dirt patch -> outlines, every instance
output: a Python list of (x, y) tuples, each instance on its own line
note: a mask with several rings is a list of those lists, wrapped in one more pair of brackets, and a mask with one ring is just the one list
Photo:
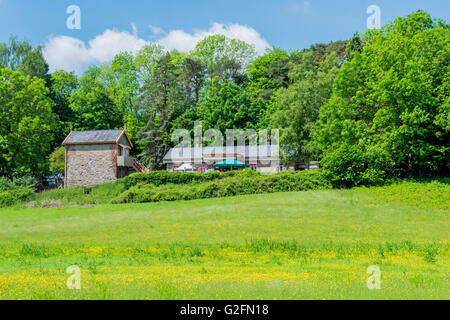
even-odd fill
[(41, 202), (38, 202), (34, 201), (27, 204), (27, 208), (56, 208), (63, 207), (65, 204), (60, 200), (45, 200)]
[(92, 208), (96, 206), (92, 205), (74, 205), (71, 207), (84, 208)]

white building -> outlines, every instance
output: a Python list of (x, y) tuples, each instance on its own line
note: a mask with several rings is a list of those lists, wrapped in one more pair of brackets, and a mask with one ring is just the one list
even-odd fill
[(205, 172), (212, 169), (214, 164), (232, 158), (244, 163), (248, 165), (255, 170), (262, 172), (276, 172), (280, 171), (279, 149), (279, 145), (260, 145), (258, 146), (242, 146), (218, 147), (172, 148), (166, 155), (163, 160), (169, 171), (173, 171), (184, 164), (189, 164), (198, 172)]

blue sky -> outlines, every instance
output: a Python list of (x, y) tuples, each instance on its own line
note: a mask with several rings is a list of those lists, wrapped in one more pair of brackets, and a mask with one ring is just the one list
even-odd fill
[[(126, 0), (0, 0), (0, 41), (6, 41), (11, 33), (45, 46), (46, 57), (52, 69), (62, 68), (71, 71), (81, 72), (88, 64), (96, 64), (107, 61), (118, 51), (127, 49), (133, 52), (148, 42), (159, 42), (171, 49), (188, 50), (203, 36), (218, 32), (254, 43), (259, 51), (263, 51), (265, 47), (270, 46), (286, 49), (302, 49), (314, 43), (334, 41), (350, 38), (355, 32), (363, 33), (366, 29), (367, 14), (366, 10), (369, 5), (378, 5), (381, 10), (381, 24), (400, 16), (404, 16), (421, 8), (434, 16), (449, 21), (450, 2), (443, 0), (394, 0), (386, 1), (344, 0), (340, 1), (310, 0), (280, 0), (276, 1), (254, 0), (183, 0)], [(81, 30), (69, 30), (66, 26), (67, 15), (66, 8), (71, 5), (78, 5), (81, 10)]]

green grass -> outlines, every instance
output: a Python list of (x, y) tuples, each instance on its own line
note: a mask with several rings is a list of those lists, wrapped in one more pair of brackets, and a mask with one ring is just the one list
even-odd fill
[(35, 193), (31, 199), (26, 205), (33, 207), (45, 207), (55, 205), (65, 205), (76, 204), (80, 205), (95, 204), (105, 204), (110, 203), (119, 195), (126, 190), (125, 186), (119, 179), (118, 181), (109, 183), (102, 184), (90, 187), (76, 187), (64, 189), (55, 189), (39, 193)]
[[(25, 209), (20, 207), (0, 209), (0, 299), (323, 299), (449, 299), (449, 238), (450, 186), (442, 182), (406, 182), (383, 187), (267, 194), (214, 199), (143, 204), (102, 204), (87, 208), (68, 207)], [(66, 268), (73, 265), (80, 266), (82, 290), (76, 291), (66, 289)], [(375, 264), (381, 268), (381, 290), (368, 290), (366, 268)]]
[[(201, 199), (240, 195), (311, 190), (330, 189), (332, 186), (321, 171), (286, 172), (270, 175), (263, 175), (250, 169), (241, 171), (231, 171), (223, 173), (211, 172), (206, 174), (196, 173), (182, 173), (163, 171), (152, 171), (148, 173), (137, 173), (110, 183), (101, 184), (91, 187), (76, 187), (57, 190), (52, 190), (34, 194), (17, 200), (15, 204), (19, 206), (31, 208), (45, 208), (72, 205), (82, 205), (120, 203), (135, 203)], [(10, 206), (14, 199), (14, 192), (4, 202)], [(2, 198), (0, 195), (0, 207)]]

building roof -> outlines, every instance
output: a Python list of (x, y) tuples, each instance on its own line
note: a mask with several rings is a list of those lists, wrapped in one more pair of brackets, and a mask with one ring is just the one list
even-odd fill
[(131, 147), (132, 144), (129, 138), (124, 129), (118, 130), (105, 130), (83, 131), (71, 131), (64, 141), (62, 145), (79, 144), (99, 144), (114, 143), (118, 143), (122, 136), (125, 135)]

